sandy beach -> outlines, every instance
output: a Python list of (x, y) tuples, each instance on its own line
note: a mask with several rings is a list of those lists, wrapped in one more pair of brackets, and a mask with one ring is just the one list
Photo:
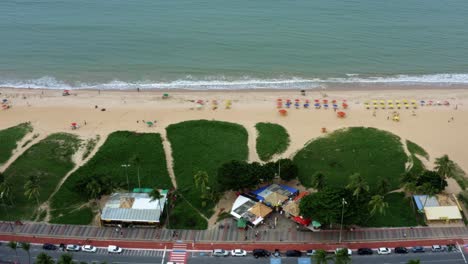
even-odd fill
[[(308, 90), (306, 96), (301, 96), (298, 90), (181, 91), (170, 91), (169, 99), (162, 99), (163, 92), (159, 90), (144, 91), (94, 90), (72, 90), (70, 96), (62, 96), (62, 90), (18, 89), (0, 88), (0, 99), (7, 98), (12, 106), (9, 110), (0, 110), (0, 130), (29, 120), (34, 128), (34, 133), (39, 133), (41, 138), (53, 132), (65, 132), (77, 134), (84, 139), (100, 134), (102, 139), (115, 130), (128, 130), (142, 132), (159, 132), (165, 137), (165, 129), (168, 125), (187, 120), (203, 119), (227, 121), (242, 124), (249, 132), (250, 161), (259, 161), (255, 151), (255, 130), (254, 125), (258, 122), (271, 122), (283, 125), (288, 131), (291, 137), (291, 145), (281, 157), (290, 157), (308, 141), (323, 135), (320, 129), (324, 127), (329, 131), (352, 126), (367, 126), (389, 131), (419, 144), (430, 154), (429, 169), (435, 157), (446, 154), (468, 172), (468, 149), (465, 142), (468, 131), (468, 89), (435, 88), (401, 89), (397, 87), (389, 87), (385, 89), (362, 89)], [(276, 107), (276, 99), (306, 100), (323, 99), (326, 94), (328, 100), (348, 100), (347, 118), (339, 119), (333, 109), (288, 109), (288, 116), (280, 116)], [(439, 105), (419, 107), (415, 110), (409, 109), (392, 110), (386, 109), (372, 110), (364, 109), (364, 100), (399, 99), (437, 101), (448, 101), (450, 106)], [(399, 111), (401, 119), (399, 123), (387, 119), (393, 111)], [(207, 101), (206, 106), (201, 109), (195, 107), (197, 99)], [(224, 100), (232, 100), (232, 109), (225, 109)], [(212, 110), (212, 99), (219, 102), (218, 109)], [(72, 131), (70, 125), (74, 121), (81, 127)], [(151, 127), (146, 126), (146, 121), (157, 121), (155, 126)]]

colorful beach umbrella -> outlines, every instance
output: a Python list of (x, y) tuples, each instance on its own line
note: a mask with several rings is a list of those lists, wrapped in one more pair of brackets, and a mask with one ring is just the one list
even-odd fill
[(338, 111), (340, 112), (337, 112), (337, 117), (342, 118), (344, 118), (346, 115), (346, 113), (342, 111)]
[(279, 114), (283, 116), (287, 115), (287, 110), (283, 109), (281, 109), (277, 112), (281, 113)]

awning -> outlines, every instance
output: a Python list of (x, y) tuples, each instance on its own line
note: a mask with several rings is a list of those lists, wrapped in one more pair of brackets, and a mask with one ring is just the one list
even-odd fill
[(312, 221), (311, 219), (307, 219), (300, 216), (295, 216), (297, 217), (293, 217), (292, 220), (299, 224), (303, 225), (304, 226), (308, 226)]

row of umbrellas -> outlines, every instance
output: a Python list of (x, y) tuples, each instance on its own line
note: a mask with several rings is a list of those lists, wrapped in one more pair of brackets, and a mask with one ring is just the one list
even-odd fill
[[(319, 108), (324, 107), (324, 109), (328, 109), (329, 107), (333, 107), (334, 109), (338, 109), (339, 105), (337, 100), (332, 100), (330, 101), (326, 99), (320, 100), (315, 98), (313, 106), (317, 109), (321, 109)], [(277, 108), (284, 108), (282, 107), (290, 108), (293, 104), (291, 100), (287, 98), (283, 103), (283, 99), (279, 98), (277, 100)], [(300, 99), (295, 99), (294, 101), (294, 105), (297, 109), (301, 106)], [(311, 104), (311, 101), (307, 99), (304, 102), (303, 107), (308, 109)], [(344, 99), (341, 104), (341, 108), (347, 109), (348, 105)]]
[[(337, 114), (337, 117), (341, 118), (345, 118), (346, 116), (346, 112), (340, 111), (339, 111), (335, 114)], [(286, 109), (281, 109), (277, 111), (279, 112), (278, 113), (282, 116), (287, 116), (288, 112)]]

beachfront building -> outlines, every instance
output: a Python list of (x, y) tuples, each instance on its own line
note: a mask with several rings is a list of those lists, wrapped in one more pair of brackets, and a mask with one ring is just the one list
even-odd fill
[(276, 184), (272, 184), (260, 188), (250, 193), (255, 196), (258, 201), (262, 202), (268, 206), (275, 208), (281, 207), (283, 204), (292, 199), (300, 193), (297, 189), (284, 185)]
[(122, 193), (113, 193), (103, 208), (101, 215), (101, 225), (123, 226), (127, 226), (131, 225), (136, 226), (155, 226), (160, 225), (160, 219), (164, 209), (167, 200), (168, 190), (160, 190), (161, 198), (154, 200), (149, 196), (150, 189), (143, 189), (142, 192)]
[(460, 212), (462, 209), (457, 199), (453, 194), (452, 196), (446, 195), (438, 195), (434, 196), (420, 195), (414, 195), (413, 199), (419, 212), (424, 213), (427, 224), (432, 226), (437, 225), (464, 225), (462, 216)]
[(246, 195), (239, 195), (235, 201), (232, 208), (230, 213), (238, 222), (238, 228), (245, 228), (247, 224), (254, 227), (261, 223), (272, 211), (272, 209), (260, 202), (254, 200)]

